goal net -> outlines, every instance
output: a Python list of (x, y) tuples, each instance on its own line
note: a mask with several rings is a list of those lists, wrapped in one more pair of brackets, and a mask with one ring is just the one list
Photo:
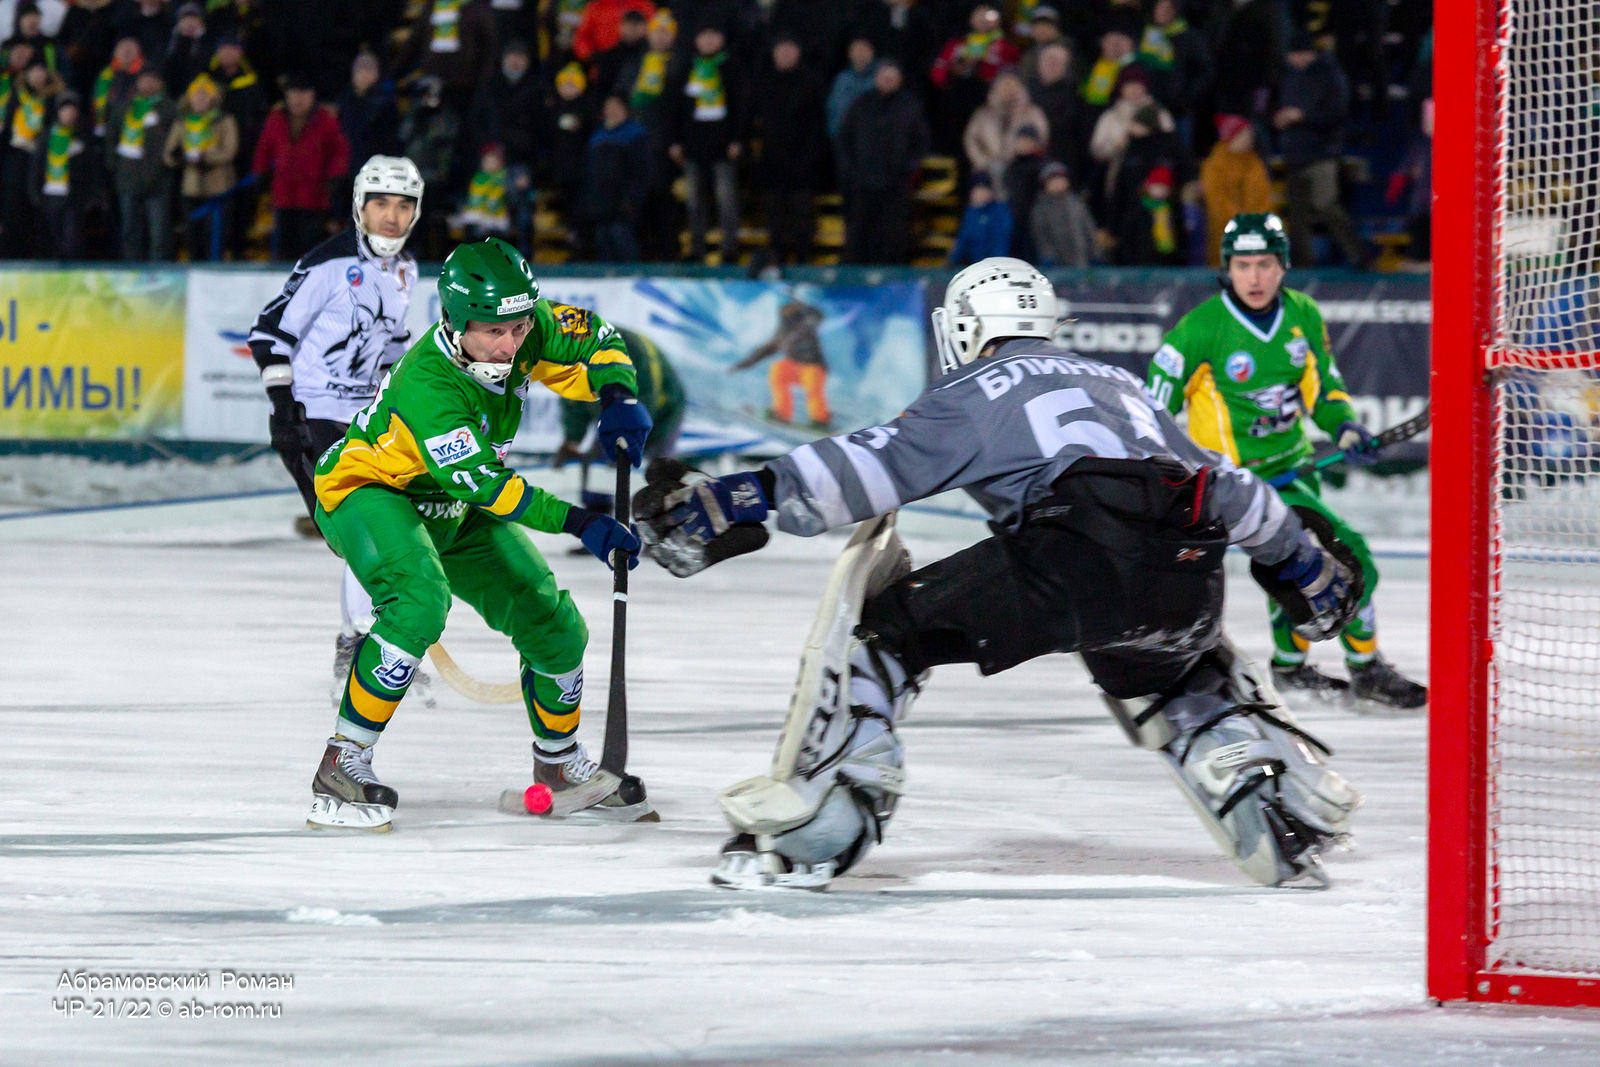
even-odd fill
[(1590, 0), (1481, 0), (1459, 5), (1437, 5), (1436, 98), (1441, 119), (1435, 148), (1440, 242), (1435, 248), (1434, 339), (1435, 412), (1434, 537), (1430, 990), (1437, 998), (1600, 1004), (1600, 307), (1600, 9)]

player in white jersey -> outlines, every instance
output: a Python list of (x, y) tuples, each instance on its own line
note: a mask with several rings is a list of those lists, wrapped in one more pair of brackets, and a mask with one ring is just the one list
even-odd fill
[[(309, 516), (316, 504), (311, 478), (318, 455), (344, 437), (352, 417), (371, 402), (386, 371), (406, 352), (411, 340), (405, 320), (418, 278), (417, 259), (403, 249), (420, 216), (424, 182), (411, 159), (377, 155), (366, 161), (355, 177), (351, 208), (355, 228), (326, 239), (300, 259), (279, 294), (264, 307), (250, 331), (249, 343), (273, 409), (269, 421), (272, 445), (304, 496)], [(334, 676), (341, 681), (348, 672), (350, 654), (371, 624), (372, 601), (346, 566), (341, 593), (342, 630), (336, 642)]]
[[(902, 414), (885, 424), (807, 444), (757, 470), (708, 479), (666, 459), (654, 462), (633, 509), (654, 560), (681, 576), (765, 544), (768, 513), (782, 531), (809, 536), (852, 522), (862, 523), (828, 585), (770, 773), (730, 787), (720, 800), (734, 831), (713, 881), (718, 885), (821, 888), (880, 841), (904, 786), (903, 748), (895, 730), (932, 666), (972, 662), (987, 676), (1049, 652), (1078, 652), (1131, 741), (1159, 753), (1208, 829), (1242, 870), (1265, 885), (1325, 880), (1319, 858), (1325, 846), (1341, 839), (1360, 796), (1321, 760), (1326, 750), (1283, 710), (1267, 676), (1233, 648), (1221, 630), (1224, 549), (1235, 543), (1254, 560), (1253, 573), (1308, 639), (1326, 639), (1350, 619), (1360, 594), (1360, 567), (1319, 516), (1293, 512), (1255, 475), (1192, 443), (1131, 374), (1055, 346), (1056, 298), (1049, 281), (1023, 260), (995, 257), (956, 274), (933, 321), (944, 371)], [(895, 508), (958, 487), (990, 513), (992, 537), (916, 571), (892, 529)]]

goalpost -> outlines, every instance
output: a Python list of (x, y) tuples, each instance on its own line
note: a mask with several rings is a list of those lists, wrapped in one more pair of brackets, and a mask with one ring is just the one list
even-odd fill
[(1600, 6), (1593, 0), (1436, 0), (1432, 382), (1432, 548), (1428, 992), (1439, 1000), (1600, 1006)]

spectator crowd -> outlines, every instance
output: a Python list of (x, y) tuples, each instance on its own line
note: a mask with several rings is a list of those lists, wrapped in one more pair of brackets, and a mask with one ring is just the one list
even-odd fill
[[(1351, 130), (1376, 128), (1400, 108), (1413, 142), (1384, 185), (1390, 206), (1404, 209), (1412, 256), (1426, 259), (1431, 5), (1364, 0), (732, 0), (194, 0), (0, 0), (0, 257), (141, 260), (295, 257), (348, 222), (351, 174), (371, 154), (409, 155), (429, 185), (416, 250), (437, 258), (450, 240), (496, 233), (529, 248), (557, 227), (567, 255), (591, 259), (805, 264), (817, 256), (818, 204), (843, 219), (842, 259), (862, 264), (927, 261), (930, 205), (956, 197), (965, 207), (939, 251), (953, 265), (1008, 252), (1051, 266), (1215, 264), (1221, 225), (1237, 211), (1282, 210), (1296, 261), (1367, 265), (1372, 254), (1347, 209)], [(951, 157), (944, 190), (930, 189), (930, 157)]]

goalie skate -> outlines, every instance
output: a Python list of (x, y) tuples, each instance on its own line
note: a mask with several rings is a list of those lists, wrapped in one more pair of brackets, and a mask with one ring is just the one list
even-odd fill
[(771, 850), (761, 850), (758, 837), (750, 834), (737, 834), (723, 846), (718, 866), (709, 879), (714, 887), (736, 890), (759, 890), (766, 889), (823, 891), (827, 889), (835, 872), (835, 865), (831, 860), (810, 864), (793, 861)]

